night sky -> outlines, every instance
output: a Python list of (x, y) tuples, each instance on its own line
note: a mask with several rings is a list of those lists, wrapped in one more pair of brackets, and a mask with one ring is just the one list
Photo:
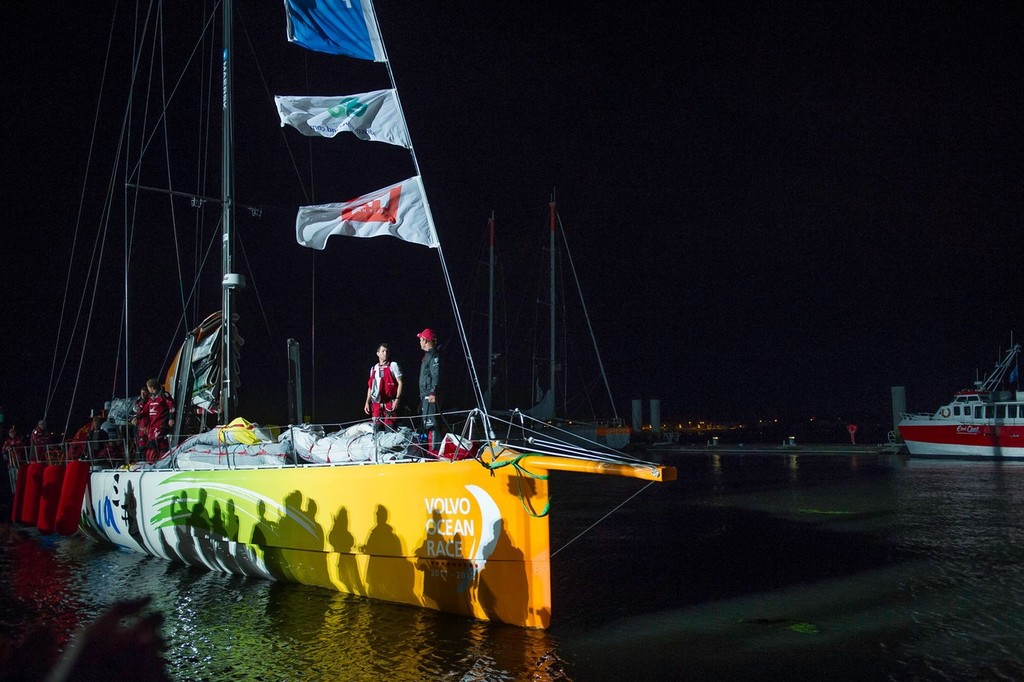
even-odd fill
[[(1024, 9), (1012, 3), (775, 3), (753, 8), (718, 2), (598, 4), (407, 2), (379, 1), (378, 16), (447, 262), (481, 375), (486, 375), (487, 218), (497, 217), (499, 392), (509, 398), (532, 381), (544, 312), (548, 200), (554, 194), (618, 411), (628, 419), (631, 398), (659, 398), (665, 419), (804, 416), (855, 421), (889, 417), (891, 385), (906, 385), (908, 408), (929, 411), (993, 365), (1021, 320), (1020, 231), (1023, 201)], [(119, 340), (124, 284), (124, 193), (106, 208), (107, 185), (124, 186), (124, 170), (112, 175), (128, 89), (131, 34), (121, 19), (100, 101), (101, 79), (113, 11), (107, 4), (42, 1), (2, 5), (5, 49), (3, 290), (5, 329), (0, 346), (0, 404), (26, 428), (48, 408), (51, 424), (78, 423), (111, 395), (135, 394), (146, 377), (161, 373), (184, 332), (181, 316), (195, 323), (219, 306), (219, 256), (201, 264), (220, 210), (148, 192), (140, 198), (129, 280), (129, 377)], [(468, 400), (452, 314), (434, 251), (388, 239), (331, 239), (323, 253), (300, 248), (293, 239), (295, 206), (351, 199), (415, 174), (405, 150), (349, 138), (310, 139), (278, 126), (273, 94), (344, 95), (388, 87), (386, 66), (305, 52), (285, 42), (282, 3), (239, 0), (236, 11), (237, 201), (263, 209), (258, 219), (239, 209), (237, 269), (250, 283), (238, 300), (242, 337), (242, 415), (269, 423), (285, 419), (285, 342), (294, 337), (302, 346), (306, 411), (322, 422), (358, 418), (376, 343), (386, 339), (414, 385), (420, 356), (415, 334), (428, 325), (442, 332), (452, 408)], [(204, 99), (197, 84), (174, 85), (201, 22), (190, 3), (176, 3), (163, 37), (182, 40), (165, 61), (164, 91), (175, 90), (167, 140), (156, 134), (140, 184), (219, 196), (217, 131), (209, 144), (207, 177), (194, 151)], [(566, 381), (600, 386), (584, 359), (566, 361)], [(589, 353), (585, 324), (577, 317), (565, 339), (575, 355)], [(66, 331), (94, 314), (84, 358)], [(139, 126), (125, 137), (136, 150), (144, 139)], [(191, 301), (188, 292), (197, 270), (203, 283)], [(94, 243), (102, 266), (89, 275)], [(169, 226), (169, 207), (179, 228), (176, 241)], [(594, 410), (609, 413), (598, 395)]]

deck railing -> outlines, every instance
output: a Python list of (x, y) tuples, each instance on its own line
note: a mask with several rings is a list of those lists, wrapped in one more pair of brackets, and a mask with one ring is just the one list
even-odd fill
[(8, 447), (2, 454), (7, 467), (12, 491), (15, 489), (17, 473), (21, 465), (39, 462), (46, 464), (63, 465), (75, 460), (85, 460), (100, 466), (119, 466), (129, 464), (137, 459), (135, 449), (131, 443), (121, 439), (107, 441), (101, 445), (85, 441), (74, 441), (35, 446), (31, 445)]

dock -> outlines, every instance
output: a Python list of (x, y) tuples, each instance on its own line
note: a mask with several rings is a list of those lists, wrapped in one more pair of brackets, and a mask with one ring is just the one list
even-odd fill
[(704, 444), (654, 443), (646, 446), (647, 451), (669, 454), (712, 454), (735, 455), (790, 455), (813, 456), (907, 455), (906, 447), (899, 443), (871, 444), (793, 444), (786, 443), (778, 445), (768, 444)]

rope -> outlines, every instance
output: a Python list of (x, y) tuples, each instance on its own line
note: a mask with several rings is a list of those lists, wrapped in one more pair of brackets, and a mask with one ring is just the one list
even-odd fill
[(582, 531), (566, 543), (556, 550), (552, 552), (550, 556), (553, 557), (581, 537), (587, 533), (631, 500), (642, 492), (655, 482), (650, 480), (646, 485), (638, 490), (629, 497), (624, 500), (618, 505), (588, 527)]
[(531, 453), (523, 453), (512, 459), (498, 462), (485, 463), (480, 460), (483, 465), (493, 472), (495, 470), (509, 465), (513, 466), (519, 475), (516, 478), (519, 498), (522, 506), (531, 517), (536, 518), (542, 518), (548, 515), (550, 511), (550, 498), (544, 508), (539, 512), (535, 512), (530, 505), (523, 490), (522, 479), (524, 476), (538, 480), (549, 480), (549, 474), (535, 474), (524, 468), (520, 463), (521, 460), (529, 456)]

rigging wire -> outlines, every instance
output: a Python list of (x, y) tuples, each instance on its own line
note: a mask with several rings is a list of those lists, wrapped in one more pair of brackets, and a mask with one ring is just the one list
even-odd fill
[[(493, 435), (490, 423), (490, 418), (485, 408), (485, 398), (476, 370), (462, 317), (442, 246), (437, 238), (436, 229), (422, 177), (422, 173), (410, 135), (409, 152), (416, 175), (424, 186), (422, 194), (423, 205), (436, 241), (436, 249), (453, 312), (459, 338), (468, 367), (472, 389), (477, 407), (481, 409), (485, 432)], [(382, 40), (380, 45), (402, 126), (405, 130), (409, 131), (392, 67)], [(376, 10), (371, 5), (370, 9), (376, 22)]]
[(595, 352), (600, 370), (611, 405), (614, 417), (617, 422), (619, 418), (602, 360), (587, 307), (582, 295), (582, 288), (569, 247), (563, 223), (560, 214), (556, 213), (562, 238), (565, 256), (570, 268), (577, 290), (580, 294), (580, 300), (587, 326)]
[[(310, 350), (311, 364), (309, 386), (311, 398), (309, 406), (310, 415), (316, 415), (316, 364), (317, 330), (316, 319), (317, 253), (314, 249), (311, 254), (310, 279), (310, 299), (311, 313), (310, 332), (311, 346)], [(286, 130), (282, 125), (279, 132), (306, 205), (315, 203), (315, 176), (312, 165), (313, 145), (311, 140), (305, 140), (309, 151), (307, 158), (309, 159), (308, 186), (300, 169)], [(248, 46), (260, 81), (269, 100), (273, 101), (274, 97), (262, 67), (258, 52), (253, 44), (248, 28), (240, 11), (236, 9), (236, 18)], [(269, 333), (270, 327), (268, 315), (257, 290), (256, 294), (259, 306)], [(256, 288), (254, 275), (251, 266), (249, 269), (254, 289)], [(242, 245), (243, 259), (248, 263), (243, 242), (239, 240)], [(303, 54), (303, 58), (308, 70), (308, 55)]]
[(582, 537), (638, 495), (656, 482), (654, 481), (648, 481), (646, 484), (605, 514), (599, 519), (558, 548), (549, 554), (552, 558), (560, 552), (578, 539)]
[[(56, 389), (72, 351), (71, 341), (81, 333), (82, 340), (78, 362), (78, 375), (69, 394), (67, 424), (73, 414), (83, 365), (87, 354), (89, 332), (93, 322), (104, 248), (96, 244), (105, 244), (110, 225), (118, 163), (114, 163), (109, 180), (107, 198), (104, 204), (91, 260), (85, 279), (75, 321), (70, 327), (63, 360), (58, 370), (58, 349), (63, 343), (65, 321), (68, 316), (67, 306), (71, 287), (71, 270), (69, 266), (61, 309), (44, 415), (49, 414)], [(94, 154), (114, 41), (119, 6), (115, 4), (100, 83), (100, 91), (97, 103), (71, 253), (74, 260), (80, 237), (82, 218), (91, 162)], [(116, 354), (124, 353), (124, 362), (127, 370), (130, 350), (126, 341), (129, 328), (129, 265), (135, 231), (134, 213), (138, 210), (138, 202), (124, 192), (125, 237), (124, 302), (121, 312), (120, 329)], [(153, 17), (153, 3), (149, 3), (144, 14), (136, 14), (129, 91), (135, 91), (139, 79), (142, 51), (150, 25), (154, 28), (149, 83), (153, 83), (154, 54), (160, 37), (155, 35), (158, 25), (162, 27), (162, 16)], [(125, 163), (125, 186), (139, 174), (145, 150), (160, 131), (164, 129), (166, 146), (166, 110), (187, 70), (187, 64), (169, 96), (163, 86), (164, 106), (147, 138), (145, 125), (139, 130), (143, 138), (138, 159), (133, 167)], [(130, 97), (125, 108), (114, 158), (127, 160), (126, 144), (131, 138), (133, 101)], [(91, 298), (85, 323), (80, 320), (91, 289)], [(148, 97), (142, 120), (148, 117)], [(126, 392), (128, 378), (126, 370), (125, 385)], [(194, 49), (188, 64), (196, 54)], [(204, 33), (211, 23), (208, 19)], [(114, 387), (118, 383), (115, 372)]]
[[(63, 330), (71, 284), (72, 266), (81, 229), (85, 199), (92, 159), (95, 148), (103, 97), (114, 39), (116, 20), (119, 4), (115, 2), (101, 76), (100, 85), (80, 197), (68, 267), (55, 341), (54, 350), (43, 413), (44, 420), (48, 417), (53, 399), (71, 351), (71, 341), (75, 336), (87, 287), (83, 286), (82, 295), (74, 324), (68, 334), (68, 343), (65, 347), (64, 358), (58, 371), (57, 366), (58, 350), (62, 342)], [(65, 433), (69, 425), (78, 383), (77, 378), (71, 393), (65, 425)], [(84, 359), (84, 342), (79, 368)]]
[[(184, 279), (181, 248), (178, 236), (177, 223), (177, 214), (175, 210), (175, 200), (173, 194), (168, 194), (168, 206), (170, 214), (170, 226), (174, 250), (175, 262), (178, 274), (178, 294), (181, 307), (181, 317), (176, 330), (188, 330), (195, 326), (188, 323), (188, 310), (183, 283)], [(160, 126), (163, 133), (165, 169), (167, 176), (167, 188), (169, 192), (174, 192), (173, 179), (170, 160), (171, 156), (167, 116), (161, 116)], [(162, 111), (166, 112), (169, 106), (169, 102), (166, 90), (166, 72), (163, 49), (159, 54), (159, 83), (161, 87), (162, 105)], [(158, 375), (163, 376), (168, 366), (169, 358), (165, 357)], [(164, 45), (163, 30), (164, 24), (161, 17), (159, 29), (160, 33), (159, 44)]]

